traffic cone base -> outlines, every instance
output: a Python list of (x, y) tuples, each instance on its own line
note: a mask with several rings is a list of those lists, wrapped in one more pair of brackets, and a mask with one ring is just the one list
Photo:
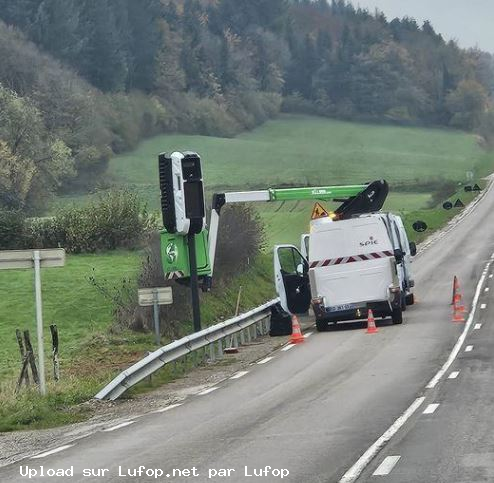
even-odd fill
[(375, 320), (373, 314), (373, 312), (370, 308), (368, 311), (367, 334), (373, 334), (378, 332), (377, 325), (376, 327)]
[(453, 315), (452, 322), (465, 322), (465, 318), (464, 317), (460, 312), (456, 311), (455, 311)]
[(295, 344), (304, 342), (305, 340), (304, 336), (302, 334), (300, 324), (297, 317), (294, 315), (292, 315), (292, 334), (290, 339), (290, 343)]

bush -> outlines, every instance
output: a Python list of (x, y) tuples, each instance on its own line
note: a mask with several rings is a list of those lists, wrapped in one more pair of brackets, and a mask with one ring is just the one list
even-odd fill
[(226, 207), (222, 210), (215, 267), (215, 279), (220, 283), (240, 273), (245, 269), (264, 246), (264, 227), (256, 210), (251, 205), (245, 204), (234, 204)]
[(45, 248), (60, 246), (73, 253), (92, 252), (99, 250), (112, 250), (118, 248), (136, 248), (155, 225), (154, 219), (150, 217), (136, 194), (126, 190), (115, 190), (100, 195), (96, 201), (84, 208), (72, 207), (60, 210), (55, 217), (35, 220), (29, 225), (30, 239), (34, 247)]
[(22, 212), (16, 211), (0, 210), (0, 250), (19, 249), (24, 248), (26, 241), (25, 219)]

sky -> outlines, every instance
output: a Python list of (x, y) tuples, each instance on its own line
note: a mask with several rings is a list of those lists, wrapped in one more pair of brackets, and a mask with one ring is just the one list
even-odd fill
[(455, 39), (463, 47), (477, 47), (494, 54), (494, 0), (350, 0), (354, 5), (374, 11), (376, 7), (387, 15), (389, 20), (398, 17), (408, 16), (415, 18), (420, 24), (425, 20), (429, 20), (437, 32), (441, 33), (446, 40)]

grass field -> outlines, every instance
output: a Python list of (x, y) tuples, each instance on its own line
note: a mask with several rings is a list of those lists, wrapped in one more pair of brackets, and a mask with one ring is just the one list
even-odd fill
[(158, 189), (157, 156), (159, 152), (174, 150), (194, 150), (202, 155), (205, 184), (209, 191), (227, 189), (260, 189), (287, 183), (302, 185), (356, 183), (383, 178), (391, 182), (406, 181), (411, 183), (440, 177), (453, 180), (464, 180), (466, 171), (471, 170), (475, 173), (488, 157), (478, 145), (474, 135), (449, 130), (383, 126), (353, 123), (311, 117), (283, 116), (256, 129), (232, 139), (199, 136), (177, 135), (163, 135), (144, 141), (135, 152), (113, 158), (110, 162), (109, 173), (118, 182), (131, 185), (144, 195), (153, 208), (158, 207)]

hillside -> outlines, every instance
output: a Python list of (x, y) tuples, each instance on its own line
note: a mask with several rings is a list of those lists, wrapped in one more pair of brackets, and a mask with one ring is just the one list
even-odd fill
[(413, 19), (386, 19), (383, 14), (356, 8), (344, 0), (222, 0), (213, 2), (194, 0), (28, 0), (21, 2), (0, 0), (0, 204), (1, 208), (41, 213), (52, 193), (72, 193), (105, 181), (104, 174), (110, 157), (133, 150), (141, 139), (161, 133), (179, 133), (229, 137), (253, 128), (276, 116), (281, 110), (358, 121), (415, 125), (450, 126), (480, 133), (488, 144), (494, 131), (494, 116), (491, 112), (494, 71), (491, 55), (475, 50), (462, 50), (453, 42), (446, 42), (428, 21), (419, 26)]

